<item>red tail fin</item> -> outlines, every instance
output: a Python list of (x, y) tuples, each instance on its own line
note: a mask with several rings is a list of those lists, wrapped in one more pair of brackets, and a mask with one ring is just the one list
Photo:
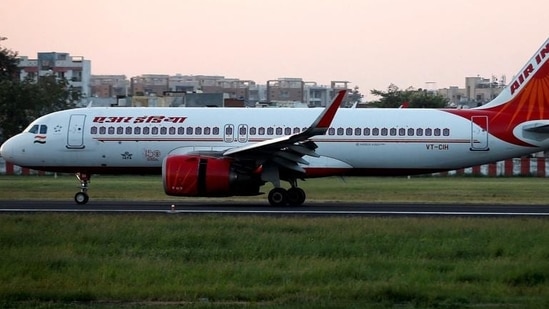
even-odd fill
[(528, 63), (523, 67), (508, 86), (492, 101), (480, 108), (487, 109), (498, 112), (496, 117), (500, 117), (507, 113), (508, 120), (512, 123), (543, 119), (549, 119), (549, 38), (532, 57)]
[[(519, 137), (512, 131), (520, 125), (525, 126), (527, 122), (532, 122), (545, 120), (549, 121), (549, 38), (544, 43), (514, 78), (512, 82), (492, 101), (480, 107), (469, 110), (447, 110), (447, 111), (471, 120), (484, 129), (494, 135), (501, 139), (516, 145), (527, 146), (533, 146), (533, 143), (525, 141), (523, 137)], [(489, 124), (475, 122), (473, 117), (480, 114), (488, 116)]]

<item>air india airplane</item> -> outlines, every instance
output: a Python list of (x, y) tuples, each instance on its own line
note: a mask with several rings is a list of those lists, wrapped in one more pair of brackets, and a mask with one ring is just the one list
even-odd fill
[[(93, 107), (65, 110), (46, 115), (35, 120), (21, 133), (7, 140), (1, 147), (0, 152), (5, 160), (17, 165), (38, 170), (76, 174), (82, 186), (73, 198), (77, 204), (87, 204), (89, 182), (92, 174), (161, 174), (165, 193), (172, 196), (194, 196), (211, 197), (259, 195), (261, 186), (271, 182), (274, 188), (268, 193), (268, 201), (272, 206), (302, 205), (307, 196), (297, 183), (307, 178), (345, 175), (364, 176), (388, 176), (422, 174), (451, 170), (507, 159), (549, 149), (549, 38), (517, 74), (509, 85), (491, 102), (473, 109), (367, 109), (339, 108), (347, 91), (334, 92), (334, 99), (325, 109), (265, 108), (167, 108)], [(281, 181), (289, 183), (288, 190), (281, 186)]]

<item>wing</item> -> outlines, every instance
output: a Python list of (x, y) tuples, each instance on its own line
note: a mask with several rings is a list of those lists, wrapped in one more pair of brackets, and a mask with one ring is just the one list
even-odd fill
[(309, 164), (302, 157), (306, 155), (318, 157), (315, 151), (317, 145), (309, 139), (316, 135), (322, 135), (326, 133), (332, 121), (346, 94), (347, 90), (340, 90), (333, 100), (306, 130), (300, 133), (271, 139), (241, 147), (233, 148), (227, 150), (222, 154), (236, 159), (249, 160), (271, 161), (277, 165), (295, 172), (303, 173), (306, 171), (298, 164)]

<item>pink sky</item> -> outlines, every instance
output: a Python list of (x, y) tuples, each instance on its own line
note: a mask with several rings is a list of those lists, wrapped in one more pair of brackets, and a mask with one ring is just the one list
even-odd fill
[(93, 74), (124, 74), (129, 77), (144, 74), (222, 75), (230, 78), (249, 79), (261, 84), (280, 77), (298, 77), (326, 85), (332, 80), (347, 80), (368, 96), (371, 89), (385, 90), (391, 82), (402, 88), (427, 86), (427, 82), (436, 82), (437, 89), (452, 86), (464, 87), (464, 76), (487, 76), (506, 74), (508, 83), (549, 35), (549, 0), (498, 1), (458, 0), (158, 0), (71, 0), (18, 0), (5, 3), (0, 12), (0, 36), (7, 37), (1, 44), (23, 56), (36, 57), (37, 52), (65, 52), (91, 60)]

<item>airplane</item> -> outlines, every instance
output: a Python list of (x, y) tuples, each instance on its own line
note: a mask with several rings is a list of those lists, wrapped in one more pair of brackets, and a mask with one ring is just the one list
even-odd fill
[[(338, 91), (325, 109), (266, 108), (201, 108), (91, 107), (66, 110), (49, 114), (36, 119), (21, 133), (7, 140), (0, 148), (0, 154), (7, 162), (37, 170), (77, 174), (81, 189), (73, 197), (77, 204), (87, 204), (90, 178), (92, 174), (161, 174), (165, 194), (172, 196), (216, 197), (260, 195), (260, 187), (268, 183), (274, 185), (267, 198), (272, 206), (299, 206), (306, 201), (306, 193), (298, 185), (298, 180), (331, 176), (403, 176), (448, 171), (522, 156), (549, 149), (549, 38), (541, 46), (502, 92), (487, 104), (471, 109), (398, 109), (369, 108), (361, 109), (339, 108), (348, 90)], [(284, 189), (280, 182), (287, 182), (290, 188)]]

